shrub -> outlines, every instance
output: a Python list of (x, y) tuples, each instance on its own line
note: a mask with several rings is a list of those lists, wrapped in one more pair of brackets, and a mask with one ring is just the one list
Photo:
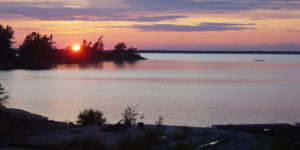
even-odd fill
[(5, 107), (5, 103), (7, 103), (7, 99), (9, 99), (8, 91), (7, 93), (4, 88), (0, 83), (0, 124), (1, 124), (6, 121), (7, 112), (6, 111)]
[(159, 134), (161, 134), (165, 128), (165, 126), (163, 124), (163, 118), (161, 115), (158, 119), (158, 121), (155, 121), (156, 127), (156, 132)]
[(6, 92), (4, 88), (0, 83), (0, 108), (4, 107), (5, 102), (6, 104), (7, 99), (9, 99), (8, 92)]
[(144, 115), (143, 117), (143, 113), (141, 116), (136, 110), (136, 106), (130, 105), (128, 105), (122, 114), (124, 123), (126, 124), (130, 124), (131, 125), (136, 124), (136, 122), (139, 116), (140, 116), (140, 119), (143, 119)]
[(104, 118), (103, 113), (102, 111), (99, 111), (91, 109), (85, 109), (84, 111), (80, 112), (80, 115), (79, 113), (77, 123), (80, 125), (105, 125), (106, 121), (106, 118)]
[(9, 118), (11, 118), (10, 114), (8, 112), (5, 107), (5, 103), (7, 103), (7, 99), (9, 98), (8, 94), (9, 93), (5, 91), (4, 87), (0, 84), (0, 140), (1, 142), (1, 137), (4, 136), (9, 137), (7, 136), (12, 136), (13, 132), (13, 128), (10, 126), (9, 122)]

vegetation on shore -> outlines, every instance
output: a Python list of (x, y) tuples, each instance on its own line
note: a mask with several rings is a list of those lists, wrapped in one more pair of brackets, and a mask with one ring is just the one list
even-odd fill
[[(192, 150), (196, 148), (207, 149), (215, 149), (215, 146), (221, 146), (232, 139), (231, 134), (223, 133), (225, 135), (219, 135), (220, 133), (209, 135), (208, 132), (203, 132), (204, 135), (194, 131), (194, 128), (184, 127), (173, 127), (174, 132), (166, 131), (166, 127), (163, 123), (163, 117), (159, 117), (154, 126), (145, 126), (139, 122), (134, 135), (132, 136), (126, 134), (126, 130), (135, 124), (141, 115), (137, 111), (135, 106), (131, 105), (127, 106), (122, 114), (122, 122), (112, 125), (107, 123), (103, 112), (99, 110), (87, 109), (80, 112), (78, 116), (77, 125), (63, 123), (46, 120), (27, 118), (23, 115), (17, 116), (12, 115), (5, 106), (9, 97), (3, 86), (0, 83), (0, 104), (1, 108), (0, 115), (0, 146), (25, 148), (44, 149), (100, 149), (104, 150), (111, 149), (106, 142), (110, 142), (102, 139), (102, 137), (92, 137), (76, 138), (53, 145), (47, 145), (39, 143), (31, 143), (21, 139), (35, 135), (38, 135), (53, 131), (58, 131), (59, 129), (74, 128), (68, 131), (73, 133), (77, 136), (81, 131), (72, 131), (88, 125), (95, 125), (99, 127), (96, 132), (108, 132), (111, 136), (118, 135), (122, 135), (113, 147), (113, 149), (120, 150), (130, 150), (134, 149), (145, 150), (157, 149), (176, 150)], [(255, 149), (264, 149), (275, 150), (284, 149), (291, 150), (295, 150), (299, 148), (299, 139), (300, 131), (298, 126), (293, 128), (284, 128), (268, 131), (244, 131), (254, 135), (247, 139), (253, 142), (253, 140), (260, 141), (260, 144), (256, 145), (252, 145), (245, 148), (250, 150)], [(202, 136), (203, 140), (199, 140), (197, 136)], [(194, 141), (196, 136), (198, 140)], [(213, 145), (209, 143), (218, 143)], [(241, 142), (239, 138), (236, 139)], [(264, 143), (266, 141), (269, 143)]]
[(88, 109), (81, 111), (78, 116), (77, 124), (84, 126), (87, 125), (105, 125), (106, 123), (106, 118), (104, 118), (103, 113), (102, 111), (95, 110), (91, 109)]
[(9, 98), (8, 92), (6, 92), (4, 88), (0, 83), (0, 125), (5, 124), (7, 117), (6, 109), (5, 105), (7, 102), (7, 101)]
[(140, 115), (136, 110), (136, 106), (130, 105), (129, 106), (128, 105), (122, 114), (123, 118), (122, 121), (126, 124), (132, 125), (137, 123), (136, 122), (139, 116), (141, 120), (143, 119), (144, 115), (142, 114)]
[(0, 83), (0, 108), (3, 108), (5, 103), (6, 103), (8, 98), (9, 98), (8, 92), (6, 92), (4, 88)]
[(23, 42), (18, 49), (13, 49), (12, 47), (14, 36), (14, 32), (11, 26), (5, 26), (0, 25), (0, 69), (9, 69), (20, 68), (24, 69), (32, 67), (41, 67), (53, 64), (72, 64), (93, 63), (101, 61), (132, 61), (144, 59), (137, 52), (137, 48), (131, 47), (127, 47), (126, 43), (122, 42), (116, 44), (113, 50), (109, 51), (105, 51), (104, 48), (103, 36), (100, 36), (96, 42), (94, 42), (83, 40), (81, 46), (77, 45), (79, 49), (74, 50), (72, 46), (68, 46), (63, 49), (58, 49), (55, 47), (55, 43), (53, 35), (43, 35), (39, 33), (35, 32), (28, 34), (25, 38)]
[(10, 125), (9, 122), (9, 120), (11, 116), (7, 111), (5, 105), (7, 102), (7, 101), (9, 98), (8, 92), (6, 92), (4, 88), (0, 83), (0, 142), (1, 140), (1, 134), (2, 136), (6, 136), (8, 137), (12, 136), (13, 132), (13, 130)]

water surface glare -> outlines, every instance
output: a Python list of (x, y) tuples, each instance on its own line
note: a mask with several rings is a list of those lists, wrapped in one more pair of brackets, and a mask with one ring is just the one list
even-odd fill
[[(165, 124), (197, 126), (208, 126), (214, 124), (257, 123), (291, 123), (300, 122), (300, 55), (261, 55), (183, 54), (142, 54), (146, 57), (151, 59), (130, 63), (126, 62), (120, 63), (109, 62), (87, 65), (57, 65), (54, 69), (37, 71), (23, 70), (0, 71), (0, 81), (11, 95), (8, 106), (22, 109), (44, 115), (54, 120), (65, 121), (75, 121), (79, 111), (85, 108), (93, 108), (102, 110), (110, 123), (117, 123), (121, 118), (122, 112), (126, 106), (131, 104), (136, 105), (139, 112), (144, 114), (143, 122), (152, 123), (163, 115)], [(264, 61), (253, 61), (255, 60), (266, 60)]]

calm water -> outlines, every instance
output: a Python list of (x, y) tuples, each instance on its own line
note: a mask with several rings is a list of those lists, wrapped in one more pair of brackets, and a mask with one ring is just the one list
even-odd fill
[[(9, 107), (19, 108), (47, 116), (51, 119), (62, 121), (75, 121), (79, 111), (90, 107), (103, 110), (105, 115), (110, 123), (114, 123), (120, 120), (122, 112), (126, 106), (131, 104), (136, 105), (139, 112), (144, 113), (144, 122), (153, 123), (159, 116), (163, 116), (165, 124), (200, 126), (208, 126), (213, 124), (244, 123), (280, 123), (284, 122), (291, 123), (300, 122), (300, 55), (253, 55), (211, 54), (142, 54), (150, 60), (131, 63), (120, 63), (106, 62), (95, 65), (61, 65), (52, 70), (32, 71), (21, 70), (5, 71), (0, 71), (0, 81), (10, 93)], [(265, 61), (256, 61), (252, 60), (267, 60)]]

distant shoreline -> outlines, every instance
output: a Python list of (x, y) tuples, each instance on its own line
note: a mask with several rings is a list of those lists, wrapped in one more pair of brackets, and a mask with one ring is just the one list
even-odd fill
[(173, 54), (294, 54), (299, 55), (300, 53), (300, 51), (210, 51), (206, 50), (202, 51), (182, 50), (139, 50), (136, 52), (141, 53), (156, 53)]

